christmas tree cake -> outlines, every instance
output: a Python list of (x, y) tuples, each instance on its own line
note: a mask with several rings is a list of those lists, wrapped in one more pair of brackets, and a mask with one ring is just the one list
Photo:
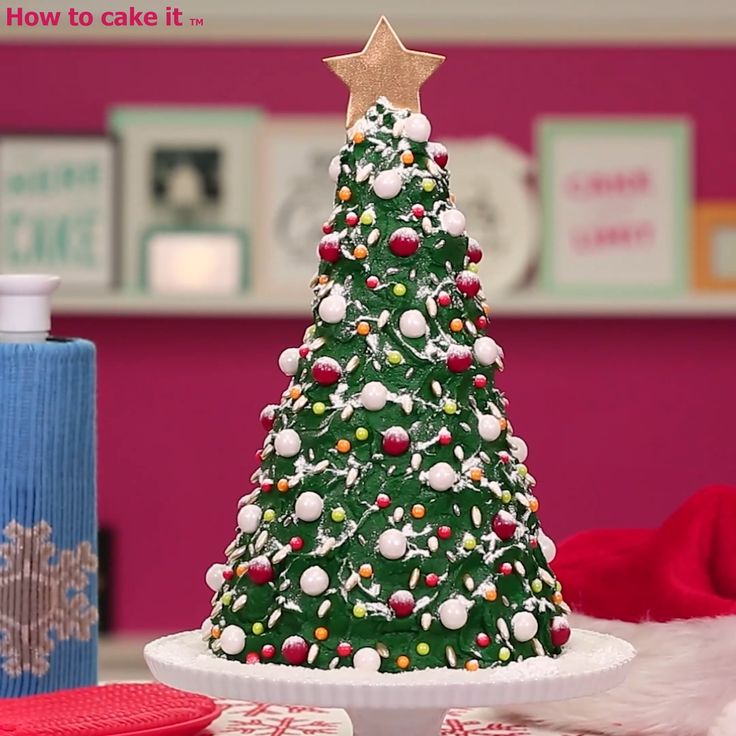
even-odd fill
[(447, 149), (430, 140), (430, 122), (419, 110), (418, 88), (443, 58), (406, 50), (383, 18), (362, 53), (328, 59), (329, 66), (351, 86), (347, 142), (328, 168), (337, 192), (318, 247), (319, 265), (314, 280), (313, 322), (300, 346), (284, 349), (278, 366), (291, 380), (278, 405), (267, 405), (260, 418), (267, 432), (251, 491), (240, 500), (236, 536), (226, 550), (227, 562), (209, 567), (206, 583), (214, 590), (213, 609), (202, 628), (213, 654), (246, 663), (268, 662), (326, 669), (348, 667), (392, 673), (435, 667), (478, 669), (560, 652), (569, 636), (565, 604), (550, 565), (555, 547), (540, 528), (534, 478), (526, 468), (527, 447), (507, 418), (508, 402), (495, 383), (503, 364), (503, 351), (489, 334), (489, 312), (476, 270), (482, 254), (478, 243), (466, 234), (465, 220), (451, 193)]

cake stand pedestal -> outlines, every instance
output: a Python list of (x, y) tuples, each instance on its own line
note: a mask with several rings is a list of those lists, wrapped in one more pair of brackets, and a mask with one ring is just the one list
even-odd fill
[(163, 683), (179, 689), (226, 699), (346, 709), (352, 722), (355, 736), (437, 736), (449, 708), (498, 706), (566, 699), (590, 695), (615, 687), (623, 681), (636, 652), (630, 644), (612, 636), (575, 629), (564, 653), (558, 658), (538, 657), (496, 668), (470, 671), (439, 668), (394, 674), (357, 671), (352, 669), (318, 670), (274, 664), (246, 665), (216, 657), (210, 653), (199, 631), (179, 633), (153, 641), (145, 647), (144, 656), (153, 676)]

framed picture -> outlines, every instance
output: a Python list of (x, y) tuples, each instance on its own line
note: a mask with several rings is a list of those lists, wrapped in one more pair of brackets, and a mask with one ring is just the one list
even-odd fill
[(62, 277), (66, 292), (108, 289), (113, 284), (115, 259), (115, 145), (113, 140), (104, 136), (69, 135), (0, 135), (0, 270), (7, 272), (52, 272)]
[(698, 291), (736, 291), (736, 201), (729, 202), (701, 202), (695, 207), (693, 255), (693, 284)]
[(534, 166), (530, 156), (514, 146), (499, 138), (446, 140), (452, 190), (456, 197), (458, 206), (466, 216), (469, 235), (477, 240), (483, 249), (485, 255), (479, 264), (479, 272), (486, 296), (492, 300), (500, 295), (514, 291), (526, 281), (537, 259), (539, 251), (539, 224), (537, 195), (532, 183)]
[(543, 281), (545, 288), (553, 292), (573, 295), (609, 297), (644, 296), (659, 297), (681, 293), (687, 285), (687, 243), (689, 235), (690, 187), (690, 127), (686, 118), (632, 119), (544, 118), (537, 127), (543, 213)]
[(234, 296), (250, 289), (250, 249), (253, 238), (254, 220), (258, 215), (260, 114), (251, 108), (147, 108), (128, 107), (115, 109), (110, 113), (109, 128), (119, 137), (122, 161), (122, 240), (124, 285), (130, 289), (162, 294)]
[(264, 214), (254, 255), (255, 290), (272, 294), (277, 293), (296, 310), (307, 312), (313, 296), (308, 284), (318, 267), (317, 245), (322, 236), (322, 224), (330, 217), (335, 195), (335, 185), (328, 175), (329, 162), (338, 154), (346, 139), (344, 117), (304, 116), (274, 117), (268, 121), (264, 138), (265, 160), (263, 188), (264, 200)]

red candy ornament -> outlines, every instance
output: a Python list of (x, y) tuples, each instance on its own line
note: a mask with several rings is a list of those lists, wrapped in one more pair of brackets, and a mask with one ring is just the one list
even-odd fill
[(274, 645), (270, 644), (264, 644), (261, 650), (261, 657), (264, 659), (272, 659), (276, 653), (276, 649)]
[(302, 549), (304, 545), (304, 542), (302, 538), (298, 536), (295, 536), (291, 538), (289, 543), (292, 550), (294, 551), (298, 551)]
[(558, 616), (553, 618), (550, 627), (550, 633), (552, 644), (555, 646), (563, 646), (570, 639), (570, 627), (565, 617)]
[(439, 576), (434, 573), (428, 573), (425, 578), (425, 582), (428, 587), (436, 587), (439, 582)]
[(417, 203), (412, 206), (411, 210), (414, 217), (418, 219), (423, 217), (425, 213), (425, 207), (421, 204)]
[(272, 581), (274, 576), (273, 568), (269, 559), (264, 556), (260, 556), (253, 559), (249, 564), (247, 572), (248, 576), (255, 584), (260, 585), (266, 584)]
[(325, 222), (322, 226), (322, 230), (324, 234), (329, 234), (333, 232), (333, 224), (329, 222)]
[(485, 316), (481, 315), (475, 320), (475, 324), (476, 328), (480, 331), (485, 331), (488, 325), (488, 321)]
[(485, 388), (487, 384), (487, 380), (486, 376), (479, 374), (474, 377), (473, 382), (474, 387), (480, 389)]
[(415, 605), (414, 596), (408, 590), (400, 590), (393, 593), (388, 600), (389, 605), (397, 617), (401, 618), (409, 616), (414, 611)]
[(379, 285), (379, 281), (378, 277), (374, 276), (369, 276), (366, 280), (366, 287), (371, 290), (376, 289)]
[(300, 357), (304, 359), (305, 357), (306, 359), (309, 354), (310, 350), (308, 346), (302, 345), (299, 349), (299, 353)]
[(397, 426), (389, 428), (384, 434), (382, 441), (382, 449), (387, 455), (396, 456), (404, 454), (410, 448), (410, 437), (404, 428)]
[(284, 658), (289, 664), (297, 666), (303, 664), (307, 659), (309, 647), (308, 643), (300, 636), (296, 635), (292, 635), (284, 641), (281, 649), (281, 653)]
[(334, 234), (329, 234), (321, 239), (318, 248), (319, 257), (328, 262), (335, 263), (341, 258), (341, 250), (338, 236)]
[(443, 291), (439, 293), (437, 300), (439, 305), (442, 307), (446, 307), (450, 305), (451, 301), (451, 297), (448, 293)]
[(449, 539), (452, 535), (452, 531), (450, 526), (440, 526), (437, 531), (437, 535), (440, 539), (445, 540)]
[(412, 255), (418, 250), (420, 243), (419, 235), (411, 228), (405, 226), (394, 231), (389, 238), (389, 248), (393, 254), (399, 257), (407, 257)]
[(479, 632), (476, 637), (476, 643), (479, 647), (484, 648), (490, 645), (491, 641), (490, 636), (484, 632)]
[(440, 431), (438, 435), (438, 440), (441, 445), (445, 446), (449, 444), (452, 440), (452, 435), (448, 429), (443, 427)]
[(391, 505), (391, 498), (387, 494), (381, 493), (376, 497), (376, 504), (379, 508), (384, 509)]
[(246, 655), (245, 664), (258, 664), (260, 661), (260, 655), (256, 652), (250, 652)]
[(313, 365), (311, 370), (312, 376), (317, 383), (324, 386), (332, 385), (338, 381), (342, 375), (342, 371), (339, 364), (333, 359), (328, 357), (318, 358)]
[(455, 281), (457, 289), (467, 298), (471, 298), (477, 295), (480, 290), (481, 283), (479, 277), (474, 273), (470, 271), (462, 271), (457, 276)]
[(440, 167), (445, 168), (448, 162), (448, 153), (446, 147), (439, 143), (431, 142), (428, 147), (433, 159)]
[(454, 373), (461, 373), (467, 370), (472, 365), (472, 352), (468, 347), (456, 345), (449, 348), (446, 358), (447, 368)]
[(466, 253), (470, 262), (477, 263), (481, 261), (483, 256), (483, 252), (478, 243), (476, 239), (470, 238), (468, 244)]
[(500, 565), (500, 573), (506, 576), (511, 575), (513, 571), (512, 565), (508, 562), (505, 562)]
[(351, 644), (347, 642), (342, 642), (337, 645), (336, 651), (339, 657), (347, 657), (351, 655), (353, 650)]
[(263, 427), (266, 431), (270, 431), (274, 424), (276, 411), (278, 407), (274, 404), (269, 404), (263, 408), (260, 414), (260, 421)]
[(505, 541), (513, 538), (517, 527), (517, 523), (514, 517), (507, 512), (503, 511), (499, 511), (493, 519), (492, 524), (493, 531), (501, 540)]
[(356, 225), (359, 219), (357, 214), (354, 212), (350, 212), (346, 214), (345, 219), (347, 225), (352, 227)]

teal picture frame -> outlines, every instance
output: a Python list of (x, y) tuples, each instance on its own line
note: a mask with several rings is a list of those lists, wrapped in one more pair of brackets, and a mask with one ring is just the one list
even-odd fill
[[(149, 283), (146, 260), (148, 243), (153, 234), (164, 232), (227, 232), (237, 235), (241, 245), (240, 295), (252, 292), (260, 197), (258, 179), (262, 171), (261, 148), (263, 113), (256, 107), (222, 106), (199, 107), (172, 105), (157, 106), (124, 106), (111, 109), (108, 115), (108, 128), (119, 140), (122, 162), (122, 231), (121, 236), (123, 285), (130, 292), (149, 293)], [(217, 151), (219, 166), (212, 175), (217, 184), (215, 206), (208, 205), (201, 217), (190, 216), (174, 223), (171, 212), (162, 213), (162, 203), (156, 200), (153, 191), (153, 157), (160, 153), (177, 154), (191, 151), (195, 155), (212, 150)]]
[[(542, 222), (542, 252), (540, 266), (540, 285), (544, 291), (556, 296), (596, 300), (613, 298), (620, 299), (630, 298), (658, 300), (680, 296), (687, 290), (690, 279), (689, 273), (692, 196), (691, 172), (692, 168), (692, 122), (686, 117), (597, 117), (545, 116), (536, 121), (535, 140), (538, 163)], [(672, 176), (667, 209), (670, 229), (672, 233), (671, 246), (672, 269), (670, 278), (663, 283), (648, 283), (638, 274), (638, 283), (607, 283), (599, 281), (586, 283), (584, 277), (577, 283), (564, 283), (559, 278), (559, 213), (556, 207), (558, 182), (557, 159), (558, 147), (561, 141), (602, 141), (606, 139), (629, 140), (641, 145), (656, 141), (666, 141), (670, 147)]]

